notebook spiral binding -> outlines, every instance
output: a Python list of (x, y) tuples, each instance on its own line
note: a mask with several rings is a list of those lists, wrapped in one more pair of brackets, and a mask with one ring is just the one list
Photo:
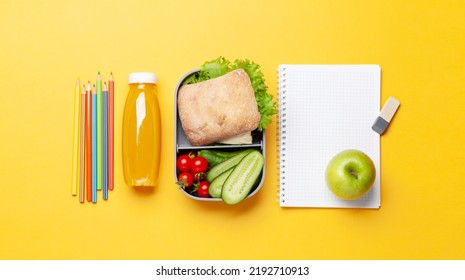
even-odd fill
[(278, 70), (278, 96), (277, 94), (278, 102), (277, 129), (277, 156), (278, 178), (277, 182), (278, 186), (278, 191), (277, 195), (279, 203), (285, 203), (285, 174), (286, 160), (285, 162), (286, 154), (286, 67), (280, 67)]

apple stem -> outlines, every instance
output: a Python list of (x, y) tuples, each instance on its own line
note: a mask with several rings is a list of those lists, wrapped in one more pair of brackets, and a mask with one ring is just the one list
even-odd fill
[(357, 179), (358, 179), (358, 175), (356, 173), (352, 168), (350, 171), (350, 174), (356, 178)]

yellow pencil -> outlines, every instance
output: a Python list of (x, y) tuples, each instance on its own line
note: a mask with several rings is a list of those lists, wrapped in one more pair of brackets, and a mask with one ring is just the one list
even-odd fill
[(85, 187), (86, 178), (85, 169), (86, 171), (85, 164), (85, 119), (86, 111), (85, 113), (86, 93), (86, 88), (83, 84), (82, 88), (81, 95), (80, 123), (81, 121), (80, 128), (80, 160), (79, 158), (80, 163), (79, 190), (79, 199), (82, 204), (85, 200), (85, 191), (86, 185)]
[(78, 78), (76, 82), (75, 93), (75, 102), (74, 116), (73, 147), (73, 151), (72, 186), (71, 192), (73, 196), (77, 195), (78, 185), (79, 185), (80, 169), (80, 136), (79, 132), (80, 128), (81, 108), (81, 99), (80, 82)]

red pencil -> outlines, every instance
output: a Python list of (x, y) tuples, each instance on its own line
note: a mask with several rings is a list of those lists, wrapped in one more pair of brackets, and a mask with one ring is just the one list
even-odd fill
[(87, 201), (90, 202), (92, 201), (92, 104), (91, 89), (90, 82), (88, 82), (86, 90), (85, 125), (85, 148), (86, 156), (85, 154), (86, 168), (86, 193)]
[(114, 187), (114, 85), (113, 76), (110, 72), (109, 82), (108, 99), (108, 137), (107, 136), (108, 143), (107, 148), (108, 146), (108, 188), (113, 191)]

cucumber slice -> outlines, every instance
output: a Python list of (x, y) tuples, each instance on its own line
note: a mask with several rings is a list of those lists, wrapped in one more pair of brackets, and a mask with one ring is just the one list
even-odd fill
[(236, 204), (246, 198), (255, 183), (263, 168), (264, 164), (264, 160), (263, 156), (260, 152), (256, 151), (252, 151), (245, 156), (233, 170), (231, 174), (228, 177), (223, 185), (221, 197), (225, 203), (232, 205)]
[(252, 151), (253, 150), (247, 150), (213, 167), (207, 174), (207, 179), (209, 182), (213, 182), (216, 177), (217, 177), (226, 171), (232, 168), (238, 164), (244, 157)]
[(209, 187), (209, 193), (211, 197), (216, 198), (220, 198), (221, 196), (222, 191), (222, 187), (224, 183), (233, 170), (233, 168), (231, 168), (214, 179), (211, 183)]

